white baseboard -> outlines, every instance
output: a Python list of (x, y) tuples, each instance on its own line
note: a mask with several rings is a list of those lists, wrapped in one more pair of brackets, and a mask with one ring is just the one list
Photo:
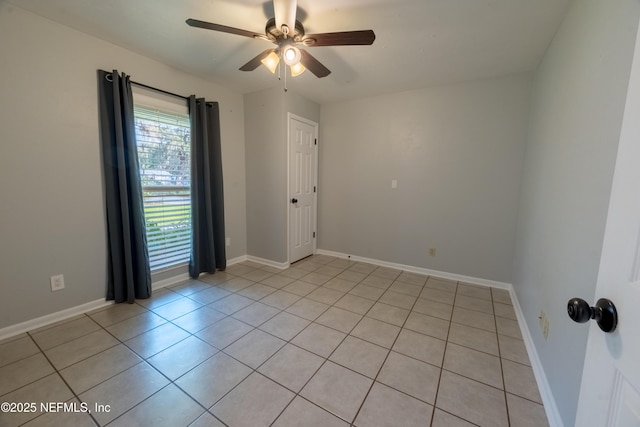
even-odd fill
[(240, 263), (240, 262), (247, 261), (247, 255), (243, 255), (232, 259), (227, 260), (227, 264), (225, 265), (229, 266)]
[(20, 323), (0, 329), (0, 340), (4, 339), (29, 331), (46, 326), (50, 324), (68, 319), (81, 314), (111, 305), (114, 301), (107, 301), (103, 298), (53, 313)]
[(434, 270), (418, 267), (385, 261), (357, 256), (326, 250), (318, 249), (316, 253), (323, 255), (331, 256), (343, 259), (348, 259), (353, 261), (362, 262), (385, 267), (393, 268), (414, 273), (438, 277), (451, 280), (464, 282), (478, 285), (494, 287), (502, 289), (509, 290), (512, 284), (502, 282), (479, 278), (452, 273)]
[(288, 262), (282, 263), (257, 257), (249, 255), (247, 255), (246, 260), (254, 262), (279, 269), (282, 270), (289, 268), (290, 264)]
[[(115, 302), (103, 299), (99, 299), (73, 307), (30, 320), (6, 327), (0, 329), (0, 341), (4, 339), (58, 322), (113, 304)], [(181, 273), (169, 278), (152, 282), (152, 290), (157, 290), (189, 280), (190, 278), (189, 273)], [(248, 260), (247, 256), (245, 255), (227, 261), (227, 265), (231, 265)], [(271, 261), (265, 265), (274, 265)]]
[(550, 427), (564, 427), (559, 411), (541, 362), (532, 338), (531, 333), (512, 285), (510, 285), (509, 291), (518, 322), (538, 387)]
[(166, 287), (171, 286), (176, 284), (190, 279), (189, 273), (180, 273), (180, 274), (161, 280), (152, 282), (152, 290), (157, 290)]

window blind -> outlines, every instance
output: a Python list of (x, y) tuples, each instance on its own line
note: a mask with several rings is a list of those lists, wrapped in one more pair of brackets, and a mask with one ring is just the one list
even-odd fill
[(145, 223), (151, 270), (157, 270), (188, 262), (190, 257), (191, 243), (190, 159), (190, 124), (186, 104), (183, 111), (172, 109), (168, 111), (137, 103), (134, 109), (137, 145), (144, 202)]

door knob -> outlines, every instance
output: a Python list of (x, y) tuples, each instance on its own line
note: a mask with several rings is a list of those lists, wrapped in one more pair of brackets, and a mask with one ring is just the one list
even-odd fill
[(618, 318), (616, 307), (610, 300), (602, 298), (598, 300), (595, 306), (591, 307), (585, 300), (578, 298), (574, 298), (568, 301), (567, 309), (569, 317), (576, 322), (580, 323), (584, 323), (591, 319), (596, 320), (600, 329), (607, 333), (611, 333), (616, 329)]
[(291, 203), (296, 204), (294, 203), (298, 203), (298, 199), (294, 198), (292, 198), (291, 201)]

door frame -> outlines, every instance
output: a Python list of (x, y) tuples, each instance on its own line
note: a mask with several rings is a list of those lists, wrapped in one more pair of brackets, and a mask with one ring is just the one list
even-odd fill
[(286, 189), (287, 193), (286, 202), (286, 208), (287, 222), (286, 226), (287, 256), (287, 262), (291, 265), (291, 246), (290, 235), (291, 217), (290, 213), (291, 181), (291, 174), (290, 170), (291, 164), (291, 121), (294, 119), (314, 127), (314, 137), (316, 142), (314, 145), (314, 155), (315, 159), (313, 164), (314, 170), (313, 175), (313, 179), (316, 190), (314, 194), (313, 221), (312, 226), (315, 233), (313, 240), (313, 255), (317, 250), (317, 239), (318, 235), (317, 230), (318, 195), (319, 191), (318, 180), (318, 146), (318, 136), (319, 124), (307, 118), (288, 112), (286, 125), (287, 127), (287, 149), (286, 153), (287, 159), (286, 165), (287, 175), (287, 182)]

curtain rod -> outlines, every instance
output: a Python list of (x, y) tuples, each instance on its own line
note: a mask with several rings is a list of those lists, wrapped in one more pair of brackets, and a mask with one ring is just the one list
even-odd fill
[(180, 98), (184, 100), (189, 100), (189, 97), (187, 97), (167, 91), (160, 89), (144, 84), (133, 81), (131, 81), (131, 84), (148, 89), (161, 93), (172, 96)]
[[(176, 97), (186, 100), (189, 100), (189, 97), (187, 97), (174, 93), (167, 91), (151, 86), (130, 80), (131, 84), (137, 85), (137, 86), (152, 90), (157, 92)], [(107, 73), (105, 77), (107, 80), (111, 81), (111, 76), (112, 72), (101, 70), (106, 73)]]

